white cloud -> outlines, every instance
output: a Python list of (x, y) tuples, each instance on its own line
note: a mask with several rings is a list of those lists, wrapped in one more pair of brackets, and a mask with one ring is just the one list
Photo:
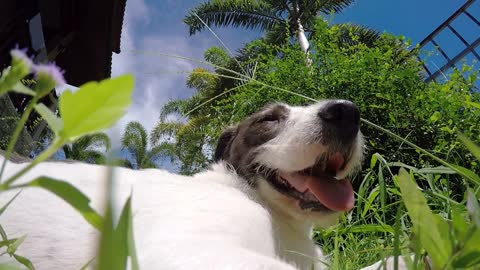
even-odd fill
[(199, 65), (190, 61), (178, 58), (158, 55), (160, 53), (201, 59), (203, 51), (209, 46), (204, 42), (200, 44), (193, 44), (185, 32), (181, 32), (176, 35), (163, 35), (157, 32), (138, 35), (136, 30), (143, 30), (149, 22), (149, 17), (154, 16), (143, 0), (128, 0), (127, 4), (121, 42), (121, 53), (113, 56), (112, 67), (112, 77), (127, 73), (134, 73), (136, 81), (132, 105), (125, 116), (113, 127), (106, 132), (111, 136), (114, 147), (120, 145), (120, 137), (126, 124), (131, 121), (137, 121), (143, 124), (147, 131), (151, 130), (156, 123), (159, 115), (160, 109), (165, 102), (175, 98), (184, 98), (190, 96), (194, 91), (185, 87), (185, 80), (188, 72)]
[[(143, 124), (149, 132), (157, 121), (161, 107), (168, 101), (175, 98), (186, 98), (192, 94), (193, 90), (186, 87), (185, 80), (189, 72), (202, 64), (179, 58), (174, 55), (202, 60), (204, 50), (220, 43), (208, 32), (189, 37), (187, 27), (180, 22), (186, 11), (182, 9), (193, 4), (192, 1), (173, 1), (160, 3), (161, 8), (149, 5), (143, 0), (128, 0), (126, 10), (121, 41), (121, 51), (119, 55), (114, 54), (112, 64), (112, 77), (127, 73), (134, 74), (136, 80), (133, 103), (128, 112), (114, 127), (107, 131), (112, 138), (113, 146), (119, 146), (120, 137), (126, 124), (131, 121), (137, 121)], [(245, 35), (238, 35), (238, 32), (222, 29), (219, 36), (229, 45), (236, 42), (238, 47), (249, 38)], [(165, 9), (174, 7), (178, 7), (165, 14)], [(166, 54), (171, 56), (160, 55)]]

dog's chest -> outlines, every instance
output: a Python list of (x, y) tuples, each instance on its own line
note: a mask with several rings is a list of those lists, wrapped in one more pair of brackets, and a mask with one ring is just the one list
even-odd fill
[(304, 224), (293, 224), (285, 221), (285, 217), (272, 214), (273, 220), (273, 230), (275, 242), (276, 252), (282, 259), (296, 266), (300, 269), (313, 269), (317, 270), (326, 269), (322, 263), (323, 255), (319, 247), (315, 245), (310, 236), (311, 232), (311, 227)]

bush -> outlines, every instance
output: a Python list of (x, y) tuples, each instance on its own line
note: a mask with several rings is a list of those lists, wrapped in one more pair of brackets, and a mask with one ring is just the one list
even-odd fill
[[(319, 20), (312, 42), (312, 52), (309, 57), (313, 60), (311, 67), (305, 64), (305, 56), (296, 45), (291, 45), (279, 48), (267, 45), (259, 41), (253, 43), (245, 50), (262, 51), (244, 65), (251, 66), (251, 62), (257, 62), (255, 79), (230, 95), (223, 96), (214, 103), (210, 121), (205, 121), (212, 139), (217, 136), (226, 123), (236, 122), (270, 102), (279, 101), (294, 105), (302, 105), (311, 101), (297, 95), (293, 95), (285, 90), (291, 91), (314, 99), (335, 98), (347, 99), (356, 103), (364, 118), (405, 138), (426, 149), (431, 150), (448, 161), (473, 168), (478, 171), (478, 165), (471, 155), (460, 146), (455, 137), (455, 131), (466, 132), (468, 137), (479, 140), (480, 110), (466, 102), (479, 102), (480, 95), (471, 91), (476, 79), (477, 72), (464, 79), (461, 71), (455, 71), (448, 82), (441, 84), (423, 82), (422, 67), (415, 54), (406, 49), (408, 43), (402, 39), (385, 34), (372, 47), (359, 43), (349, 46), (338, 46), (340, 31), (335, 27), (330, 27), (325, 23)], [(413, 149), (404, 147), (400, 142), (363, 124), (362, 130), (366, 138), (368, 156), (378, 152), (389, 160), (399, 160), (408, 164), (416, 164), (429, 162)]]

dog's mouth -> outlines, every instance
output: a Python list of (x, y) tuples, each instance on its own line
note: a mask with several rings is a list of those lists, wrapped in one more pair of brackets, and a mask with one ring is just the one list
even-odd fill
[(276, 173), (267, 178), (271, 185), (275, 187), (279, 192), (296, 200), (300, 208), (304, 210), (317, 211), (348, 211), (352, 209), (354, 205), (354, 194), (351, 182), (347, 179), (337, 179), (336, 177), (340, 171), (344, 169), (347, 163), (344, 155), (338, 152), (319, 159), (316, 164), (303, 170), (294, 172), (285, 172), (277, 170)]

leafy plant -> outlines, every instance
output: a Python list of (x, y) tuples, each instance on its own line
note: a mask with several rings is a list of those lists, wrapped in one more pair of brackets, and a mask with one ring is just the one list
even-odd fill
[[(192, 121), (192, 128), (183, 130), (181, 143), (176, 131), (181, 125), (170, 125), (169, 133), (163, 133), (183, 155), (199, 157), (198, 161), (181, 158), (186, 173), (193, 173), (206, 166), (211, 159), (210, 152), (198, 149), (212, 149), (223, 128), (235, 123), (273, 101), (285, 102), (292, 105), (301, 105), (324, 98), (339, 98), (351, 100), (356, 103), (362, 114), (368, 116), (369, 121), (389, 130), (425, 149), (433, 150), (434, 154), (452, 163), (478, 170), (478, 163), (455, 139), (455, 131), (465, 131), (470, 138), (479, 138), (480, 110), (469, 104), (480, 103), (480, 94), (471, 92), (477, 73), (465, 79), (461, 76), (461, 70), (453, 74), (447, 84), (425, 83), (422, 77), (422, 67), (415, 55), (407, 49), (409, 43), (402, 38), (384, 34), (372, 47), (360, 42), (339, 48), (338, 43), (342, 36), (342, 29), (318, 19), (314, 25), (316, 33), (312, 40), (310, 57), (313, 61), (311, 67), (305, 66), (305, 55), (294, 45), (273, 46), (261, 41), (254, 41), (242, 49), (240, 62), (246, 74), (240, 68), (231, 69), (230, 62), (237, 63), (218, 48), (212, 48), (205, 53), (205, 60), (212, 61), (213, 71), (195, 70), (189, 79), (196, 78), (199, 83), (193, 86), (198, 91), (192, 98), (168, 103), (160, 118), (164, 120), (169, 111), (181, 116), (180, 124), (185, 118)], [(407, 164), (417, 164), (419, 156), (421, 164), (429, 166), (432, 158), (414, 149), (367, 124), (362, 127), (367, 143), (367, 157), (378, 152), (388, 160), (401, 160)], [(459, 194), (464, 194), (461, 185), (462, 181), (458, 181), (459, 185), (453, 185)], [(177, 105), (173, 111), (170, 105)]]
[[(60, 118), (51, 111), (44, 104), (36, 102), (53, 88), (64, 83), (61, 71), (55, 65), (34, 65), (24, 52), (16, 49), (12, 53), (12, 64), (10, 68), (3, 71), (0, 80), (0, 95), (6, 94), (10, 89), (14, 91), (32, 96), (31, 101), (19, 121), (9, 143), (0, 172), (0, 192), (19, 188), (34, 187), (46, 189), (61, 198), (75, 209), (94, 227), (101, 230), (103, 235), (107, 235), (111, 228), (106, 225), (111, 219), (107, 212), (107, 222), (89, 206), (90, 200), (77, 189), (67, 182), (61, 180), (41, 177), (19, 185), (14, 185), (16, 181), (36, 165), (52, 156), (55, 152), (67, 144), (74, 143), (83, 136), (93, 134), (111, 126), (125, 113), (130, 102), (133, 89), (133, 78), (129, 75), (124, 76), (99, 82), (90, 82), (80, 87), (76, 92), (66, 91), (62, 93), (59, 100)], [(20, 133), (29, 115), (35, 109), (49, 125), (54, 133), (54, 137), (50, 146), (20, 171), (6, 179), (2, 179), (4, 170)], [(117, 239), (131, 239), (131, 213), (129, 200), (125, 206), (120, 225), (115, 230), (115, 234), (102, 242), (102, 247), (106, 242), (109, 246), (111, 241), (117, 243), (124, 242)], [(1, 246), (7, 247), (6, 253), (31, 270), (35, 268), (28, 259), (16, 253), (17, 248), (26, 236), (16, 239), (9, 239), (0, 225), (0, 233), (3, 239)], [(102, 257), (100, 262), (109, 261), (117, 261), (119, 256), (125, 263), (118, 266), (125, 266), (128, 255), (132, 257), (132, 262), (136, 260), (133, 255), (133, 245), (129, 245), (129, 253), (118, 254), (114, 252)], [(21, 83), (22, 79), (31, 72), (35, 73), (36, 79), (35, 89), (31, 89)], [(0, 215), (16, 197), (16, 196), (1, 208)], [(113, 269), (100, 263), (96, 269)], [(125, 269), (120, 267), (115, 269)]]

